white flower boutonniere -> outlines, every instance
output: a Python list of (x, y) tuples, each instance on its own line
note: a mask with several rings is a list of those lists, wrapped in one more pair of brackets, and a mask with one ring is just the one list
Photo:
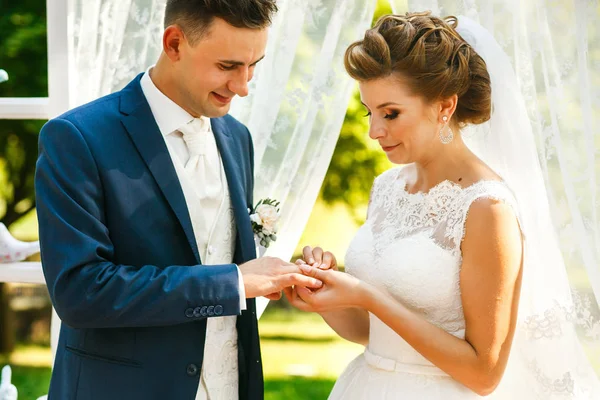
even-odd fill
[(268, 198), (259, 201), (255, 207), (250, 212), (250, 218), (253, 230), (261, 246), (268, 248), (271, 243), (277, 240), (278, 223), (280, 218), (279, 209), (280, 202)]

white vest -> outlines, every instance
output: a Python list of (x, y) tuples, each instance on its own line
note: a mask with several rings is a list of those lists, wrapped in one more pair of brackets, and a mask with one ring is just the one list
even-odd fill
[[(219, 163), (222, 188), (221, 199), (210, 199), (210, 201), (201, 201), (197, 194), (180, 161), (177, 157), (172, 157), (173, 161), (186, 201), (200, 256), (204, 265), (232, 264), (234, 255), (236, 240), (236, 228), (232, 206), (222, 161)], [(238, 400), (238, 388), (239, 384), (238, 369), (238, 338), (236, 326), (237, 316), (208, 317), (204, 356), (199, 388), (195, 400)], [(217, 214), (213, 226), (207, 227), (206, 216)]]

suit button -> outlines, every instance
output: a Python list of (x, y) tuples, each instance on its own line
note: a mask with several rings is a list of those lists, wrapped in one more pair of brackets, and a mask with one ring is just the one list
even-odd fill
[(219, 316), (223, 314), (223, 307), (221, 305), (217, 305), (216, 307), (215, 305), (214, 311), (215, 315)]
[(211, 317), (215, 315), (214, 308), (216, 307), (212, 306), (209, 306), (207, 312), (208, 316), (212, 316)]
[(194, 315), (194, 309), (192, 308), (187, 308), (185, 311), (185, 316), (189, 318), (192, 318)]
[(186, 372), (188, 376), (192, 377), (197, 375), (199, 370), (197, 365), (195, 364), (189, 364), (186, 369)]
[(196, 307), (193, 311), (193, 316), (196, 317), (200, 317), (202, 316), (201, 311), (201, 307)]
[(207, 317), (207, 306), (203, 306), (200, 311), (200, 315), (203, 317)]

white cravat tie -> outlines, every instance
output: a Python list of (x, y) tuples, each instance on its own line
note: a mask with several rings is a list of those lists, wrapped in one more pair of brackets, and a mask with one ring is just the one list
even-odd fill
[(189, 159), (185, 165), (185, 170), (192, 182), (195, 190), (201, 200), (216, 200), (220, 198), (221, 190), (221, 183), (219, 159), (214, 138), (210, 129), (210, 119), (203, 117), (194, 119), (179, 129), (187, 146), (189, 153)]

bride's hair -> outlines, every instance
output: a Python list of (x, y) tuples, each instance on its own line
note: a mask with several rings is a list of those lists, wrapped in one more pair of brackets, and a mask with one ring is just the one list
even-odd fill
[(480, 124), (490, 119), (491, 111), (491, 84), (485, 62), (455, 30), (458, 22), (455, 17), (439, 18), (430, 15), (430, 11), (403, 15), (388, 15), (381, 17), (373, 28), (367, 30), (363, 39), (350, 45), (345, 54), (345, 67), (350, 76), (359, 81), (367, 81), (397, 74), (414, 94), (420, 95), (427, 101), (439, 100), (458, 94), (458, 103), (454, 116), (455, 122), (461, 126), (467, 124)]

